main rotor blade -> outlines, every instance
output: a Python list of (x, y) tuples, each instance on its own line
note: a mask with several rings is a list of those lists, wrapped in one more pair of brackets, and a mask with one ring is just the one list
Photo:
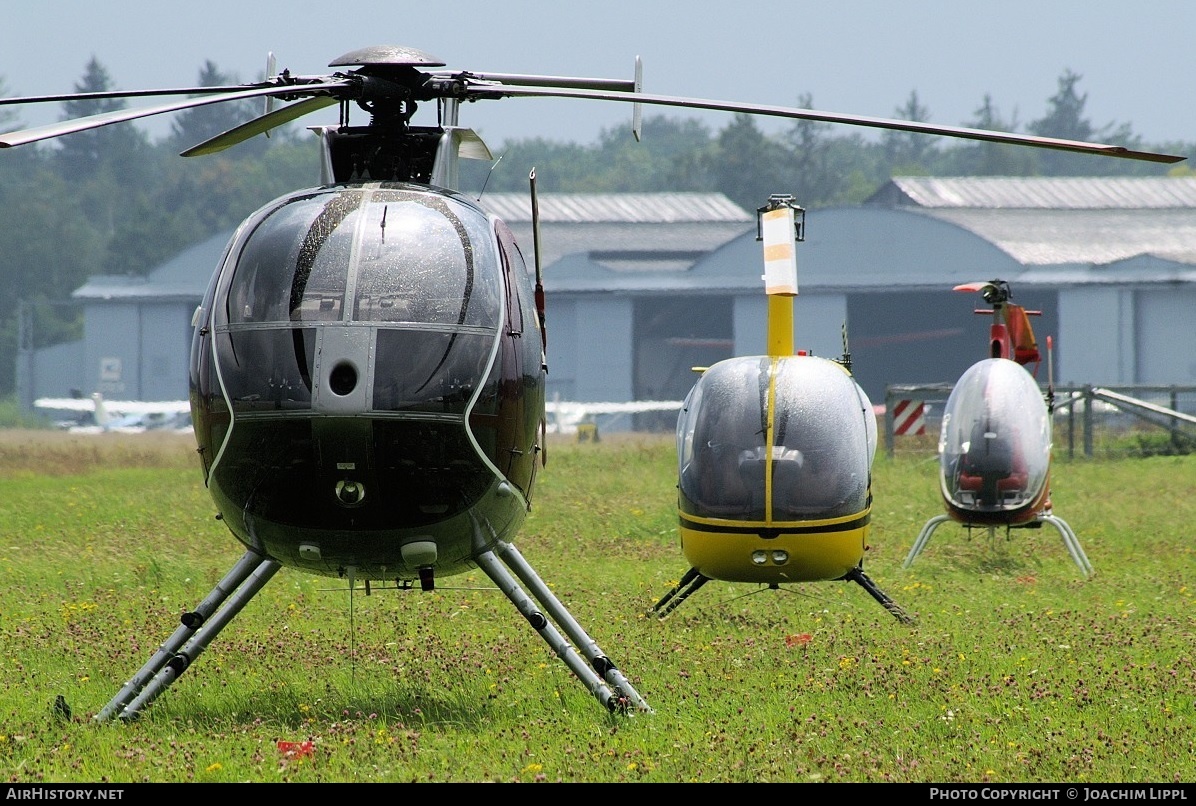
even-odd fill
[(219, 152), (250, 138), (291, 121), (311, 112), (334, 105), (340, 102), (333, 96), (318, 96), (296, 102), (263, 115), (213, 137), (182, 152), (183, 157), (201, 156)]
[(7, 148), (96, 128), (107, 125), (210, 104), (263, 96), (291, 96), (320, 94), (327, 91), (345, 89), (351, 86), (350, 82), (336, 81), (283, 87), (273, 86), (186, 99), (156, 106), (117, 110), (41, 126), (0, 135), (0, 148)]
[(121, 99), (139, 97), (192, 95), (205, 95), (215, 93), (241, 92), (247, 89), (246, 85), (199, 87), (187, 88), (169, 88), (128, 91), (78, 92), (74, 93), (42, 96), (7, 97), (0, 98), (0, 105), (32, 104), (41, 103), (86, 100)]
[(513, 97), (564, 97), (617, 101), (754, 114), (794, 119), (809, 120), (952, 137), (1162, 163), (1176, 163), (1187, 158), (1182, 156), (1136, 151), (1121, 146), (968, 128), (937, 125), (918, 121), (878, 118), (805, 109), (704, 99), (636, 93), (632, 95), (600, 91), (525, 87), (498, 87), (470, 83), (468, 91), (469, 96), (480, 98), (508, 96)]

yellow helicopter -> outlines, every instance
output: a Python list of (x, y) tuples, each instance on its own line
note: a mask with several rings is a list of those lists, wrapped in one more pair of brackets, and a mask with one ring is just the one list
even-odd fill
[(763, 241), (765, 290), (768, 296), (767, 355), (733, 357), (704, 369), (683, 403), (677, 424), (678, 500), (681, 547), (691, 569), (648, 612), (663, 618), (710, 580), (764, 584), (776, 590), (783, 584), (830, 580), (855, 581), (904, 624), (915, 621), (863, 572), (872, 508), (871, 469), (877, 446), (876, 416), (871, 401), (853, 377), (845, 338), (843, 357), (833, 360), (794, 351), (794, 299), (798, 292), (795, 243), (804, 239), (804, 212), (790, 196), (774, 195), (759, 211), (758, 240)]

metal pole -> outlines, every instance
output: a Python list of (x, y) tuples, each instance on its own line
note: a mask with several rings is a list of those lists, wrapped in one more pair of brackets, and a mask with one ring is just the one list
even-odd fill
[(886, 448), (888, 457), (891, 459), (895, 456), (895, 443), (894, 424), (892, 411), (893, 405), (892, 393), (890, 387), (886, 386), (885, 401), (885, 415), (884, 413)]
[(1084, 452), (1085, 456), (1090, 458), (1093, 453), (1093, 412), (1092, 408), (1095, 399), (1093, 393), (1092, 385), (1084, 385), (1084, 394), (1083, 431)]

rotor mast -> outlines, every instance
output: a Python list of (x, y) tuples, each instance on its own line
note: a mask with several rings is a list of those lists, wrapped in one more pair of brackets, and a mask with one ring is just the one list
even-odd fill
[(795, 204), (791, 195), (773, 194), (765, 206), (758, 208), (758, 239), (763, 241), (765, 272), (763, 276), (768, 303), (767, 353), (773, 357), (794, 355), (794, 324), (793, 303), (798, 291), (795, 242), (804, 239), (804, 209)]

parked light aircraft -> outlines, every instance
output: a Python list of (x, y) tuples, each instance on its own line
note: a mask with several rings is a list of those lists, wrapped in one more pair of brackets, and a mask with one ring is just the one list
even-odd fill
[[(1120, 146), (765, 105), (643, 93), (639, 59), (631, 81), (447, 70), (441, 60), (409, 47), (375, 45), (333, 59), (329, 75), (303, 76), (284, 69), (255, 84), (2, 98), (0, 105), (176, 96), (174, 100), (68, 120), (0, 135), (0, 148), (13, 147), (151, 116), (235, 100), (266, 99), (266, 113), (183, 152), (187, 157), (212, 154), (321, 109), (336, 108), (336, 122), (312, 127), (321, 149), (321, 183), (267, 203), (235, 230), (195, 316), (189, 376), (191, 410), (205, 483), (223, 522), (246, 549), (242, 558), (94, 719), (134, 719), (186, 670), (249, 600), (284, 566), (343, 580), (349, 588), (376, 583), (433, 590), (437, 579), (480, 569), (501, 589), (528, 624), (604, 708), (620, 712), (652, 710), (627, 677), (577, 622), (512, 543), (531, 503), (546, 430), (545, 298), (536, 239), (534, 274), (507, 225), (458, 189), (459, 159), (493, 160), (478, 134), (458, 122), (463, 104), (508, 98), (563, 97), (632, 103), (632, 132), (639, 138), (642, 104), (827, 122), (1166, 163), (1184, 159)], [(849, 455), (852, 470), (867, 472), (862, 413), (853, 427), (858, 451)], [(769, 463), (769, 450), (780, 447), (777, 410), (769, 408), (771, 431), (758, 462)], [(712, 530), (694, 529), (695, 539), (717, 556)], [(421, 125), (416, 108), (433, 102), (436, 116)], [(835, 380), (853, 390), (843, 367), (819, 367), (840, 373)], [(369, 122), (353, 124), (350, 116), (363, 111)], [(729, 563), (753, 563), (753, 552)]]
[(139, 433), (169, 430), (191, 433), (191, 406), (189, 400), (158, 401), (105, 400), (101, 393), (95, 392), (90, 397), (40, 398), (34, 401), (34, 407), (53, 412), (76, 412), (80, 414), (73, 420), (62, 421), (63, 428), (72, 433)]
[(616, 402), (574, 402), (555, 399), (545, 402), (549, 433), (577, 433), (579, 424), (588, 423), (596, 423), (600, 417), (631, 416), (641, 413), (654, 412), (678, 412), (682, 406), (682, 401), (638, 401)]

